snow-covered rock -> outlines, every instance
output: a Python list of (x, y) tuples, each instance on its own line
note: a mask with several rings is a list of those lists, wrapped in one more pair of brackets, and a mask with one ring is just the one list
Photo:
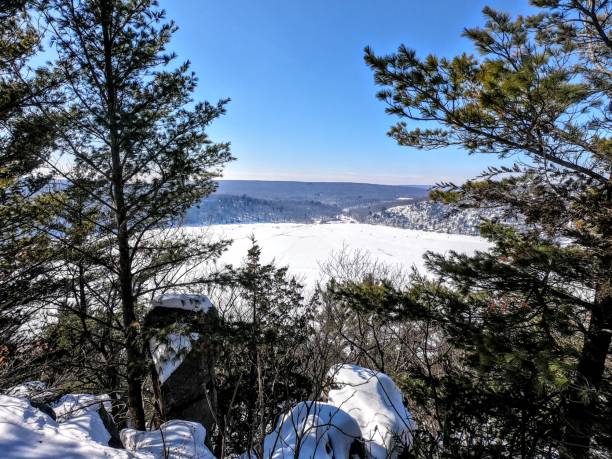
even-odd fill
[(56, 414), (58, 422), (63, 422), (93, 411), (95, 412), (99, 410), (101, 404), (104, 404), (105, 408), (110, 411), (111, 409), (111, 401), (109, 395), (77, 394), (68, 394), (63, 396), (51, 405)]
[[(327, 402), (304, 401), (296, 405), (278, 421), (276, 428), (264, 440), (264, 458), (275, 459), (313, 458), (317, 459), (396, 458), (402, 447), (410, 444), (413, 419), (404, 406), (402, 394), (392, 380), (385, 374), (354, 365), (337, 365), (329, 370), (330, 387), (327, 393)], [(107, 446), (111, 437), (102, 420), (99, 409), (109, 403), (108, 397), (85, 394), (66, 394), (52, 405), (57, 417), (57, 421), (33, 406), (26, 397), (31, 387), (44, 388), (39, 384), (29, 383), (13, 390), (19, 397), (0, 395), (0, 457), (44, 459), (48, 458), (87, 459), (110, 458), (164, 459), (168, 457), (190, 459), (215, 459), (206, 445), (206, 430), (201, 423), (182, 420), (169, 420), (158, 430), (143, 432), (125, 428), (120, 435), (126, 450), (116, 449)]]
[(135, 453), (146, 453), (150, 457), (157, 459), (171, 458), (176, 459), (214, 459), (214, 456), (205, 445), (206, 431), (201, 424), (187, 421), (173, 420), (161, 425), (159, 430), (143, 432), (131, 429), (125, 429), (121, 431), (121, 439), (126, 449)]
[(111, 437), (100, 415), (100, 409), (103, 403), (106, 410), (111, 411), (110, 400), (108, 396), (97, 396), (89, 394), (69, 394), (62, 397), (51, 406), (56, 414), (60, 432), (73, 437), (85, 440), (92, 440), (103, 445), (108, 445)]
[[(154, 338), (149, 339), (149, 345), (151, 354), (158, 376), (159, 381), (162, 385), (181, 364), (186, 356), (192, 349), (192, 341), (199, 340), (199, 335), (195, 333), (184, 334), (178, 333), (170, 333), (160, 339)], [(207, 314), (214, 306), (208, 297), (202, 295), (173, 293), (161, 295), (153, 299), (151, 303), (150, 318), (156, 308), (161, 308), (176, 309), (191, 312)]]
[[(363, 446), (361, 442), (361, 431), (356, 421), (342, 409), (326, 403), (307, 401), (300, 403), (280, 419), (276, 428), (273, 432), (266, 436), (264, 443), (264, 458), (276, 459), (312, 458), (319, 459), (349, 459), (355, 457), (363, 457)], [(243, 458), (248, 457), (244, 453)]]
[(369, 456), (375, 459), (395, 458), (402, 447), (410, 444), (412, 431), (414, 427), (412, 417), (404, 405), (402, 394), (390, 377), (385, 374), (355, 365), (344, 364), (332, 367), (328, 374), (331, 381), (331, 388), (328, 393), (328, 403), (333, 406), (342, 409), (355, 419), (360, 429)]
[(214, 372), (217, 350), (211, 338), (217, 324), (217, 314), (215, 308), (207, 297), (198, 295), (178, 294), (160, 296), (152, 302), (152, 307), (145, 317), (145, 327), (151, 333), (148, 342), (153, 364), (152, 379), (157, 404), (164, 420), (184, 420), (199, 423), (209, 430), (215, 426), (215, 396), (213, 386)]
[(151, 456), (130, 453), (124, 450), (115, 449), (99, 443), (93, 440), (96, 435), (83, 436), (80, 429), (75, 430), (71, 428), (64, 429), (48, 415), (33, 407), (26, 398), (0, 395), (0, 457), (15, 459), (114, 459), (123, 459), (132, 458), (145, 459)]
[[(192, 348), (192, 342), (198, 340), (200, 336), (196, 333), (170, 333), (159, 339), (154, 337), (149, 340), (149, 349), (155, 366), (160, 384), (163, 384), (181, 364), (189, 352)], [(154, 298), (151, 302), (151, 310), (148, 317), (153, 317), (156, 308), (180, 309), (181, 310), (206, 314), (214, 307), (211, 301), (206, 296), (183, 293), (168, 293)], [(159, 325), (159, 319), (156, 319), (155, 324)]]
[(48, 389), (48, 385), (44, 382), (40, 381), (29, 381), (22, 384), (12, 387), (5, 391), (6, 396), (19, 397), (34, 401), (42, 401), (50, 399), (54, 396), (53, 392)]
[(207, 297), (202, 295), (188, 294), (171, 293), (161, 295), (153, 299), (151, 303), (151, 310), (159, 307), (166, 308), (181, 309), (189, 311), (200, 312), (207, 313), (213, 306), (211, 302)]

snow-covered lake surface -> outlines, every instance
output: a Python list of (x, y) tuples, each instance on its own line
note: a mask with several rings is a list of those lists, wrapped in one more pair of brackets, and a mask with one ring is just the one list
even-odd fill
[(349, 250), (367, 251), (372, 258), (391, 265), (409, 268), (416, 266), (419, 270), (424, 271), (423, 254), (428, 251), (447, 253), (452, 250), (462, 253), (471, 254), (478, 250), (485, 250), (490, 246), (487, 241), (479, 237), (422, 231), (375, 225), (351, 223), (302, 224), (286, 223), (261, 223), (257, 224), (215, 225), (204, 228), (189, 228), (190, 232), (209, 232), (215, 239), (220, 237), (234, 240), (233, 244), (222, 257), (220, 262), (237, 265), (244, 259), (251, 244), (250, 237), (254, 236), (261, 247), (263, 261), (268, 262), (274, 259), (279, 266), (289, 266), (291, 273), (299, 277), (308, 285), (313, 285), (320, 277), (320, 263), (327, 261), (335, 253), (345, 247)]

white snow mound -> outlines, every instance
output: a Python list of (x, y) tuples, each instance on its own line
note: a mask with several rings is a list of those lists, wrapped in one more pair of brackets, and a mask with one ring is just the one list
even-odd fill
[(69, 394), (62, 397), (56, 402), (52, 406), (59, 423), (59, 431), (64, 434), (77, 438), (87, 440), (92, 440), (106, 446), (111, 438), (110, 434), (106, 428), (98, 411), (103, 403), (106, 410), (110, 412), (111, 408), (109, 396), (99, 396), (88, 394)]
[(178, 420), (172, 420), (161, 425), (159, 430), (149, 431), (141, 431), (130, 429), (121, 430), (120, 436), (125, 448), (135, 453), (147, 453), (151, 457), (157, 459), (171, 458), (176, 459), (215, 459), (213, 455), (205, 445), (206, 431), (202, 425), (194, 422)]
[(160, 307), (166, 308), (181, 309), (191, 311), (207, 313), (213, 306), (212, 302), (205, 295), (187, 294), (172, 293), (161, 295), (153, 299), (151, 303), (151, 308), (154, 309)]
[(148, 455), (135, 455), (123, 450), (116, 449), (100, 444), (89, 438), (84, 438), (80, 432), (75, 432), (71, 429), (62, 429), (62, 425), (58, 423), (38, 409), (32, 407), (26, 399), (22, 398), (0, 395), (0, 456), (13, 459), (107, 459), (148, 458)]
[[(266, 436), (264, 443), (264, 458), (276, 459), (312, 458), (319, 459), (350, 459), (350, 446), (361, 438), (361, 432), (358, 424), (351, 416), (341, 409), (326, 403), (320, 402), (305, 401), (300, 403), (280, 419), (276, 428), (273, 432)], [(241, 457), (248, 457), (246, 453)]]
[(328, 403), (345, 411), (356, 420), (361, 430), (361, 434), (365, 442), (366, 450), (371, 458), (378, 459), (396, 458), (403, 445), (409, 445), (411, 440), (411, 432), (414, 428), (414, 423), (410, 414), (403, 404), (403, 398), (402, 394), (390, 377), (383, 373), (355, 365), (344, 364), (332, 367), (327, 375), (332, 382), (332, 387), (329, 391), (328, 398)]

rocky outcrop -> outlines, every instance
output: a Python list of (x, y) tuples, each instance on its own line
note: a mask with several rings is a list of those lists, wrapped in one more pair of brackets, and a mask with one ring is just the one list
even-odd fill
[(179, 419), (201, 423), (209, 433), (214, 427), (214, 414), (216, 407), (216, 394), (213, 386), (215, 358), (216, 350), (212, 339), (218, 318), (216, 311), (207, 297), (196, 295), (174, 294), (160, 296), (154, 300), (145, 320), (145, 325), (149, 334), (149, 347), (154, 365), (151, 370), (154, 389), (160, 419), (156, 421), (157, 427), (163, 422)]

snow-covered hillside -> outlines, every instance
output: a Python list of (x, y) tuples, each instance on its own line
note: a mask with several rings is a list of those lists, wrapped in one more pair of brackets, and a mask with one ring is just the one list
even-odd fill
[[(430, 201), (423, 201), (417, 203), (400, 206), (394, 206), (367, 216), (366, 221), (373, 224), (386, 225), (410, 229), (470, 235), (479, 235), (479, 224), (485, 219), (489, 220), (502, 218), (502, 213), (500, 209), (459, 209), (439, 203)], [(515, 225), (521, 225), (516, 219), (511, 220), (503, 219), (504, 223)]]
[(419, 270), (424, 270), (423, 255), (428, 251), (447, 253), (452, 250), (463, 253), (470, 254), (478, 250), (486, 250), (489, 246), (488, 242), (479, 237), (412, 230), (376, 225), (349, 223), (303, 224), (284, 223), (277, 224), (215, 225), (204, 228), (187, 228), (190, 233), (202, 233), (202, 237), (227, 238), (235, 241), (219, 261), (223, 264), (240, 264), (251, 244), (250, 239), (253, 235), (262, 248), (262, 256), (264, 263), (275, 259), (279, 265), (289, 266), (291, 273), (301, 277), (307, 285), (313, 286), (320, 277), (320, 264), (330, 259), (333, 254), (345, 247), (349, 250), (367, 251), (372, 258), (390, 265), (403, 267), (408, 269), (415, 265)]

